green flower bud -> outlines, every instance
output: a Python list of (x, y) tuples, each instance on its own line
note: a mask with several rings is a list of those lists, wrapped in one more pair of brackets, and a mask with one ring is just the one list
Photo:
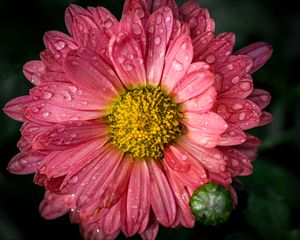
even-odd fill
[(208, 183), (195, 190), (191, 198), (189, 203), (193, 214), (197, 220), (206, 225), (217, 225), (223, 223), (228, 220), (233, 208), (232, 205), (230, 193), (222, 186), (214, 183)]

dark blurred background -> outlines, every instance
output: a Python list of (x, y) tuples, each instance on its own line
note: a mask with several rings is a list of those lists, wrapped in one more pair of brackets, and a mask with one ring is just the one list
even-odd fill
[[(273, 121), (270, 125), (257, 129), (251, 132), (265, 141), (259, 151), (259, 156), (254, 163), (254, 173), (250, 176), (240, 178), (244, 185), (239, 191), (239, 205), (227, 223), (217, 227), (207, 227), (197, 224), (194, 229), (160, 229), (158, 239), (224, 239), (228, 240), (241, 239), (269, 239), (300, 240), (300, 234), (300, 174), (300, 150), (300, 83), (299, 79), (300, 49), (300, 12), (296, 1), (279, 2), (268, 0), (201, 0), (201, 4), (209, 9), (216, 22), (218, 32), (233, 31), (236, 35), (236, 49), (256, 41), (266, 41), (273, 46), (274, 52), (270, 61), (254, 75), (255, 84), (257, 88), (267, 89), (272, 95), (272, 102), (268, 109), (273, 115)], [(120, 16), (123, 1), (111, 0), (93, 0), (89, 1), (77, 0), (36, 0), (22, 1), (0, 0), (0, 102), (2, 108), (9, 99), (26, 94), (31, 86), (22, 74), (22, 67), (24, 63), (30, 60), (39, 58), (39, 52), (44, 49), (42, 39), (43, 33), (49, 30), (58, 30), (66, 32), (64, 24), (64, 10), (71, 3), (87, 6), (102, 5), (111, 10), (115, 15)], [(43, 189), (32, 184), (33, 175), (21, 176), (9, 174), (6, 170), (6, 166), (12, 156), (18, 152), (16, 145), (17, 141), (20, 136), (19, 131), (20, 124), (0, 112), (0, 151), (1, 155), (0, 168), (0, 240), (45, 240), (80, 239), (77, 225), (71, 225), (67, 216), (51, 221), (47, 221), (41, 218), (38, 212), (38, 205), (43, 196)]]

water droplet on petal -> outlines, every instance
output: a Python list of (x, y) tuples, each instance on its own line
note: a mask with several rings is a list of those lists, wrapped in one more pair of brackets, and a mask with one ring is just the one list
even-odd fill
[(43, 93), (43, 97), (42, 95), (43, 99), (47, 99), (45, 100), (50, 99), (51, 99), (53, 95), (52, 93), (46, 91), (44, 92)]
[(148, 28), (148, 32), (150, 33), (154, 33), (154, 29), (155, 29), (153, 25), (150, 25)]
[(161, 38), (158, 36), (156, 36), (154, 40), (154, 42), (157, 46), (158, 45), (161, 43)]
[(170, 15), (169, 17), (168, 15), (165, 20), (167, 22), (169, 22), (171, 19)]
[(173, 68), (177, 71), (183, 71), (184, 69), (184, 65), (177, 60), (175, 60), (177, 59), (173, 60), (172, 65)]
[(133, 66), (129, 64), (127, 64), (124, 66), (124, 70), (127, 71), (132, 71), (133, 70)]
[(77, 91), (77, 87), (75, 86), (70, 86), (67, 88), (69, 88), (71, 92), (75, 93)]
[(240, 87), (243, 91), (247, 91), (250, 90), (251, 86), (252, 85), (248, 82), (242, 82), (240, 83)]
[(187, 42), (184, 42), (181, 46), (181, 47), (183, 50), (187, 49)]
[(41, 115), (45, 118), (46, 118), (51, 114), (49, 112), (45, 112)]
[(57, 125), (56, 126), (57, 132), (61, 133), (62, 132), (65, 130), (65, 126), (61, 124)]
[(232, 107), (232, 109), (237, 111), (243, 109), (244, 108), (243, 104), (237, 103), (235, 103)]
[(246, 116), (246, 114), (247, 113), (244, 112), (240, 113), (238, 119), (241, 121), (245, 120)]
[(59, 51), (63, 49), (63, 47), (64, 49), (66, 45), (65, 42), (61, 41), (59, 41), (55, 43), (54, 46), (56, 49), (57, 50)]
[(191, 29), (196, 27), (197, 25), (197, 19), (194, 17), (193, 17), (189, 19), (188, 23)]
[(233, 64), (228, 64), (227, 67), (229, 70), (233, 70), (234, 66), (233, 68)]
[(65, 101), (71, 101), (72, 99), (71, 95), (70, 94), (67, 90), (61, 90), (61, 94), (62, 94)]
[(216, 59), (214, 55), (213, 54), (209, 54), (205, 59), (207, 63), (211, 64), (215, 62)]
[(142, 29), (141, 28), (138, 24), (134, 23), (133, 22), (132, 29), (133, 33), (136, 35), (140, 35), (142, 33)]
[(144, 10), (141, 8), (137, 8), (135, 12), (136, 14), (140, 19), (144, 17), (145, 15)]
[(106, 21), (105, 19), (104, 26), (107, 30), (108, 29), (112, 26), (113, 23), (112, 22), (110, 19), (107, 19)]
[(36, 85), (39, 85), (41, 82), (39, 78), (35, 75), (32, 75), (31, 80), (32, 83)]
[(238, 83), (239, 79), (239, 76), (234, 76), (231, 81), (234, 85), (235, 84)]
[(126, 59), (122, 56), (121, 55), (118, 59), (119, 63), (122, 64), (125, 60)]
[(156, 18), (156, 24), (159, 24), (157, 25), (161, 24), (162, 20), (162, 15), (160, 14), (158, 14)]
[(72, 177), (68, 182), (68, 183), (72, 184), (76, 184), (77, 183), (79, 179), (78, 176), (77, 177), (76, 175)]
[(132, 205), (131, 208), (133, 209), (137, 209), (139, 207), (136, 205)]

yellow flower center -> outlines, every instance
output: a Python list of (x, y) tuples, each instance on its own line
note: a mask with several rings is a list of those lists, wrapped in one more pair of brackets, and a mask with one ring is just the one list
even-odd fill
[(171, 143), (180, 135), (181, 135), (182, 129), (180, 122), (182, 118), (178, 104), (174, 103), (168, 95), (159, 87), (147, 86), (136, 88), (128, 89), (119, 95), (118, 99), (114, 101), (106, 118), (109, 126), (110, 140), (112, 144), (122, 151), (130, 155), (134, 158), (141, 159), (160, 159), (163, 155), (163, 151), (165, 146)]

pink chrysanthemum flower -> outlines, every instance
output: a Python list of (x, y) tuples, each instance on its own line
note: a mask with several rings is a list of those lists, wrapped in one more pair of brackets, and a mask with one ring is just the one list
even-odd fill
[(216, 182), (231, 191), (234, 204), (237, 198), (230, 184), (235, 176), (251, 174), (252, 168), (251, 164), (259, 143), (258, 139), (243, 131), (267, 123), (271, 120), (270, 114), (261, 111), (270, 102), (270, 95), (263, 90), (253, 88), (251, 74), (262, 66), (271, 55), (272, 49), (265, 43), (257, 43), (233, 53), (234, 37), (233, 33), (214, 34), (214, 22), (207, 11), (193, 1), (187, 2), (178, 9), (175, 1), (126, 0), (121, 20), (117, 20), (109, 11), (101, 7), (84, 9), (73, 4), (67, 9), (65, 19), (70, 36), (56, 31), (46, 32), (44, 39), (46, 49), (41, 54), (41, 60), (27, 62), (24, 67), (24, 75), (35, 85), (28, 96), (19, 97), (9, 102), (4, 109), (9, 116), (24, 123), (21, 129), (22, 136), (18, 144), (20, 151), (9, 163), (8, 170), (17, 174), (35, 173), (34, 182), (47, 188), (46, 196), (40, 206), (41, 214), (48, 219), (57, 217), (69, 211), (73, 222), (80, 223), (83, 236), (87, 239), (113, 239), (122, 231), (127, 237), (139, 233), (145, 239), (155, 239), (160, 224), (166, 227), (193, 227), (195, 220), (189, 206), (189, 200), (195, 189), (209, 182)]

